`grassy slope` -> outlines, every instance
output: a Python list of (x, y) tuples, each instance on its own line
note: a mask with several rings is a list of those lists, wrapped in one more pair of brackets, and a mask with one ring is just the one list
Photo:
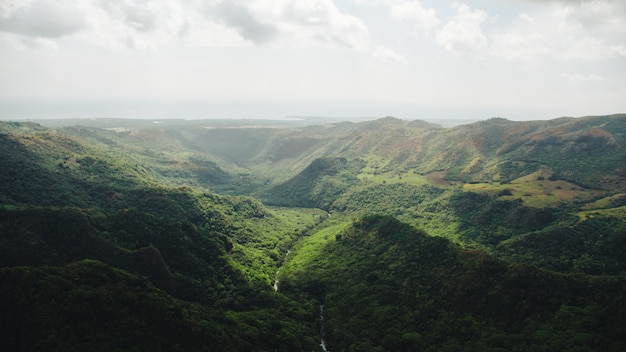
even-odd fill
[[(164, 154), (166, 159), (178, 159), (165, 151), (185, 146), (187, 152), (194, 151), (200, 155), (211, 155), (211, 159), (222, 169), (228, 169), (230, 174), (240, 175), (257, 186), (261, 183), (283, 181), (303, 170), (316, 159), (328, 157), (341, 157), (349, 160), (362, 159), (365, 163), (359, 177), (372, 179), (378, 182), (397, 182), (400, 178), (415, 184), (425, 182), (421, 177), (444, 171), (443, 178), (453, 182), (508, 182), (538, 171), (549, 174), (553, 179), (572, 183), (586, 189), (601, 189), (609, 192), (624, 188), (624, 171), (620, 167), (624, 162), (626, 128), (624, 114), (574, 119), (566, 118), (544, 121), (515, 122), (502, 119), (495, 119), (444, 129), (431, 125), (388, 118), (375, 121), (355, 123), (341, 123), (293, 128), (233, 128), (217, 127), (205, 128), (206, 121), (193, 125), (189, 122), (183, 126), (169, 125), (117, 133), (135, 135), (144, 149), (151, 133), (160, 140), (167, 139), (167, 149), (151, 144), (148, 149)], [(245, 181), (229, 190), (235, 192), (238, 187), (251, 191), (251, 187), (245, 188)]]
[[(619, 115), (614, 116), (527, 122), (518, 122), (496, 119), (450, 129), (413, 129), (404, 121), (379, 121), (351, 125), (351, 133), (344, 131), (336, 135), (333, 144), (342, 139), (348, 148), (336, 148), (336, 155), (353, 155), (358, 159), (347, 159), (346, 166), (329, 168), (327, 173), (316, 173), (307, 168), (289, 181), (272, 187), (273, 195), (282, 202), (305, 201), (335, 212), (340, 211), (355, 215), (370, 213), (388, 214), (425, 229), (429, 234), (445, 237), (465, 246), (483, 249), (516, 261), (538, 265), (554, 270), (599, 273), (602, 266), (575, 265), (576, 261), (588, 262), (587, 255), (595, 252), (594, 264), (607, 260), (606, 273), (622, 273), (626, 268), (608, 248), (619, 243), (618, 231), (601, 225), (592, 233), (595, 238), (606, 238), (601, 246), (597, 240), (583, 242), (575, 252), (563, 242), (566, 238), (557, 236), (555, 250), (549, 251), (528, 243), (527, 239), (562, 232), (573, 226), (577, 228), (590, 228), (591, 222), (583, 216), (577, 217), (577, 211), (585, 209), (608, 209), (619, 205), (624, 180), (623, 173), (624, 157), (626, 117)], [(333, 194), (325, 193), (323, 198), (314, 192), (319, 184), (332, 185)], [(622, 213), (605, 211), (607, 222), (621, 221)], [(523, 248), (524, 255), (515, 255), (512, 248)], [(403, 146), (413, 143), (409, 155)], [(408, 169), (412, 160), (422, 160)], [(328, 134), (333, 135), (331, 126)]]

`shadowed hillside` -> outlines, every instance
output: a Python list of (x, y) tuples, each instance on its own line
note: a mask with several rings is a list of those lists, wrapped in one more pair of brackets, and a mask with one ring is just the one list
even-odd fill
[(364, 216), (345, 226), (330, 228), (302, 241), (293, 249), (293, 258), (284, 269), (282, 289), (287, 292), (303, 291), (319, 299), (324, 306), (324, 326), (328, 345), (337, 350), (356, 351), (427, 351), (458, 350), (470, 351), (589, 350), (620, 350), (626, 347), (626, 340), (621, 335), (621, 325), (625, 313), (622, 298), (626, 291), (625, 278), (595, 278), (580, 276), (566, 276), (538, 270), (527, 266), (512, 265), (476, 251), (464, 251), (443, 239), (431, 237), (390, 217)]

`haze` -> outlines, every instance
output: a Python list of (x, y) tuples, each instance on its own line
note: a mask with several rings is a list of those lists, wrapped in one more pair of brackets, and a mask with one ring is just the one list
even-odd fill
[(512, 119), (535, 119), (626, 112), (626, 2), (619, 0), (504, 1), (474, 0), (463, 1), (339, 0), (248, 0), (244, 1), (112, 0), (0, 0), (0, 119), (88, 117), (165, 118), (268, 118), (302, 115), (358, 117), (392, 115), (404, 118), (486, 118), (498, 115)]

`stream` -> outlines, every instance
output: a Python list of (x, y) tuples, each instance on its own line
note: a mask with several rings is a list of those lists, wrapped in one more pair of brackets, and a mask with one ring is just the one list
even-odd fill
[(275, 292), (278, 292), (279, 288), (278, 283), (279, 285), (279, 281), (278, 276), (280, 272), (280, 268), (282, 268), (282, 266), (285, 263), (288, 256), (291, 252), (291, 250), (288, 250), (285, 255), (281, 264), (281, 265), (275, 274), (275, 279), (273, 284), (273, 288)]
[[(327, 348), (326, 335), (324, 328), (324, 304), (320, 304), (319, 318), (320, 320), (320, 346), (324, 352), (330, 352)], [(273, 287), (274, 291), (278, 292), (279, 288), (279, 280), (278, 278), (280, 271), (281, 266), (276, 272), (275, 275), (275, 279), (273, 283)], [(288, 250), (285, 255), (283, 260), (283, 264), (285, 263), (288, 255), (290, 254), (291, 250)]]
[[(320, 345), (321, 349), (325, 352), (329, 352), (327, 347), (326, 334), (324, 328), (324, 304), (320, 304), (319, 318), (320, 320)], [(275, 292), (279, 292), (279, 281), (278, 277), (281, 269), (287, 260), (287, 258), (291, 252), (290, 248), (286, 253), (281, 264), (275, 274), (275, 278), (273, 284), (273, 288)], [(332, 216), (328, 212), (328, 217)]]
[(324, 304), (321, 304), (320, 307), (320, 345), (323, 351), (326, 352), (330, 352), (327, 348), (326, 335), (324, 328)]

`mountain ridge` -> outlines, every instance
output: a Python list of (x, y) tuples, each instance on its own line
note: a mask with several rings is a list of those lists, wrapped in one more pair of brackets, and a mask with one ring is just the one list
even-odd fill
[[(536, 121), (512, 121), (496, 118), (451, 128), (390, 117), (374, 121), (342, 122), (321, 125), (260, 123), (237, 127), (232, 121), (168, 121), (159, 125), (148, 121), (92, 121), (103, 126), (43, 126), (28, 122), (0, 122), (0, 301), (6, 314), (0, 319), (5, 347), (16, 350), (143, 349), (235, 351), (319, 351), (319, 324), (323, 324), (329, 349), (350, 351), (519, 350), (622, 350), (626, 344), (621, 333), (626, 293), (625, 221), (626, 114)], [(319, 305), (324, 304), (324, 320), (319, 319)]]

